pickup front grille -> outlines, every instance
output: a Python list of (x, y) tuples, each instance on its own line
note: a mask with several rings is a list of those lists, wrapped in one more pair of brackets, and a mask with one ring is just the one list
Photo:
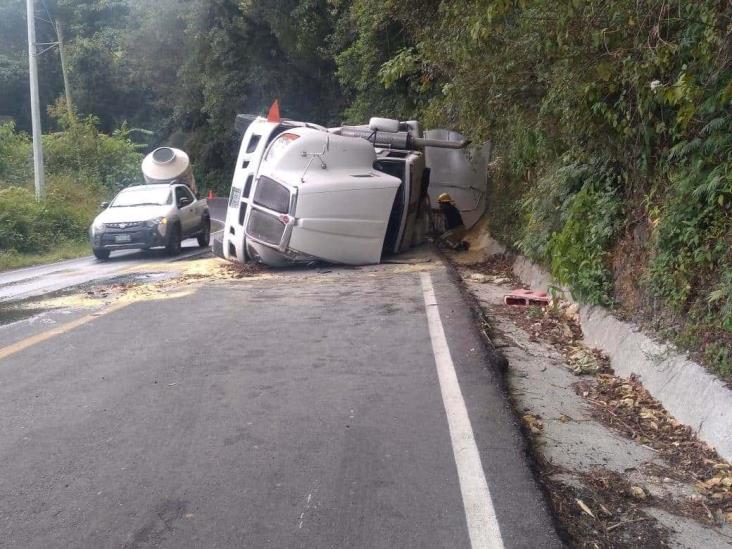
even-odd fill
[(105, 228), (110, 229), (115, 229), (125, 231), (136, 230), (143, 225), (143, 222), (123, 222), (121, 223), (105, 223)]
[(257, 209), (252, 209), (250, 213), (247, 228), (247, 234), (256, 239), (272, 245), (279, 246), (282, 240), (285, 229), (285, 224), (280, 221), (277, 217)]

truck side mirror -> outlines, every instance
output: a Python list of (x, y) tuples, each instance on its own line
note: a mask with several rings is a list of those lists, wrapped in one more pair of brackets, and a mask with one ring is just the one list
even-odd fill
[(100, 206), (101, 209), (107, 209), (110, 203), (107, 201), (105, 201), (101, 203)]

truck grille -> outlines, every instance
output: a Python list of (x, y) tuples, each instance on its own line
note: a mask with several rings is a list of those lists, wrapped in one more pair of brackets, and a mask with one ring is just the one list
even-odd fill
[(285, 229), (285, 225), (276, 217), (272, 215), (256, 209), (252, 209), (249, 218), (247, 226), (247, 234), (253, 238), (272, 245), (279, 246), (282, 240)]
[(258, 180), (254, 196), (254, 202), (259, 205), (274, 211), (281, 213), (288, 213), (290, 206), (290, 191), (284, 186), (269, 178), (262, 176)]

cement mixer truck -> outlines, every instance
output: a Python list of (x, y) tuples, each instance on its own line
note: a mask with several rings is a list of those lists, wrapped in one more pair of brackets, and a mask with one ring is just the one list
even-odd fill
[[(379, 263), (383, 255), (400, 253), (423, 242), (431, 226), (430, 173), (426, 160), (431, 151), (442, 151), (440, 163), (449, 159), (459, 176), (458, 184), (467, 189), (472, 185), (484, 194), (487, 180), (486, 168), (474, 170), (464, 151), (469, 143), (456, 133), (446, 132), (424, 137), (417, 122), (372, 118), (368, 125), (331, 128), (280, 118), (276, 104), (268, 117), (238, 115), (236, 125), (243, 137), (234, 173), (223, 234), (213, 247), (225, 258), (242, 263), (251, 260), (272, 266), (319, 261), (355, 265)], [(479, 195), (477, 201), (466, 200), (464, 204), (467, 209), (484, 209), (485, 203)], [(448, 186), (454, 182), (442, 180)]]
[(103, 210), (96, 218), (90, 228), (90, 240), (93, 253), (100, 260), (106, 260), (114, 250), (164, 248), (169, 255), (177, 255), (181, 250), (183, 241), (188, 238), (196, 238), (199, 247), (208, 247), (210, 238), (210, 216), (207, 201), (197, 198), (197, 190), (189, 158), (183, 151), (162, 146), (143, 159), (142, 170), (146, 184), (128, 187), (121, 191), (111, 202), (102, 204)]

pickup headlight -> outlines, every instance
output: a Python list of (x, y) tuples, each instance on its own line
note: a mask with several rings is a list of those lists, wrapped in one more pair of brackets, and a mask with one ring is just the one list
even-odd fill
[(145, 222), (145, 226), (152, 228), (157, 227), (160, 225), (166, 225), (168, 221), (167, 217), (162, 216), (164, 217), (159, 217)]
[(104, 224), (102, 221), (98, 220), (95, 219), (92, 226), (94, 231), (100, 231), (104, 229)]

